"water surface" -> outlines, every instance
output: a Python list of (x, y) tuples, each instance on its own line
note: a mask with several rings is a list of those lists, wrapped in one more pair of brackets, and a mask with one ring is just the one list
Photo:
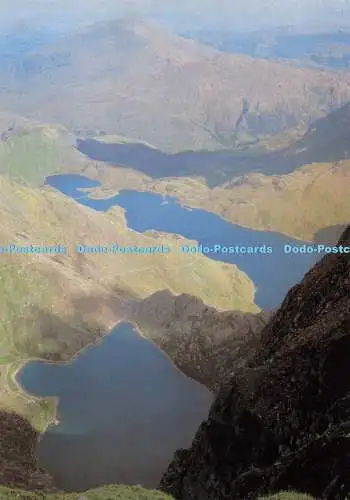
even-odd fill
[(163, 353), (150, 342), (138, 335), (130, 324), (122, 323), (98, 345), (88, 347), (70, 364), (56, 364), (41, 362), (29, 362), (18, 375), (18, 380), (28, 392), (42, 397), (59, 396), (59, 426), (50, 427), (38, 445), (38, 455), (40, 462), (53, 476), (59, 488), (74, 491), (79, 491), (103, 484), (119, 482), (127, 484), (142, 484), (147, 487), (156, 487), (176, 449), (189, 446), (200, 422), (205, 419), (212, 400), (212, 394), (204, 387), (182, 374)]
[[(263, 309), (273, 309), (279, 306), (290, 288), (302, 279), (304, 275), (321, 256), (313, 254), (284, 254), (284, 244), (301, 245), (305, 242), (290, 238), (279, 233), (266, 231), (259, 231), (235, 225), (210, 212), (198, 209), (189, 209), (183, 206), (173, 197), (164, 197), (155, 193), (141, 192), (133, 190), (122, 190), (118, 195), (105, 199), (91, 199), (86, 192), (78, 191), (82, 187), (95, 187), (100, 183), (78, 175), (65, 174), (48, 177), (47, 182), (52, 186), (81, 203), (97, 211), (105, 211), (115, 205), (123, 207), (126, 211), (126, 216), (128, 227), (139, 232), (153, 230), (181, 235), (202, 245), (212, 247), (217, 244), (228, 247), (237, 245), (252, 246), (260, 245), (273, 246), (273, 255), (258, 254), (254, 255), (217, 254), (211, 253), (206, 256), (215, 260), (235, 264), (250, 277), (256, 287), (255, 303)], [(187, 259), (184, 255), (184, 266)]]

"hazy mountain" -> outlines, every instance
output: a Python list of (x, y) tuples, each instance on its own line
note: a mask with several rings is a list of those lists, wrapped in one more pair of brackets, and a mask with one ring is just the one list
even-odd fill
[(350, 210), (348, 199), (350, 168), (349, 152), (350, 130), (350, 108), (348, 104), (313, 123), (300, 138), (292, 140), (297, 136), (292, 129), (281, 140), (276, 136), (262, 147), (251, 148), (245, 151), (187, 152), (168, 154), (146, 144), (135, 144), (108, 136), (85, 140), (78, 139), (78, 148), (92, 160), (102, 160), (97, 163), (90, 162), (85, 175), (99, 180), (104, 187), (109, 189), (108, 195), (121, 189), (135, 189), (175, 196), (184, 205), (213, 212), (235, 224), (256, 229), (275, 231), (310, 241), (319, 238), (315, 235), (326, 226), (344, 224), (349, 220)]
[(322, 67), (334, 69), (345, 69), (350, 67), (350, 29), (343, 30), (338, 27), (332, 31), (324, 31), (310, 27), (303, 30), (294, 26), (282, 26), (282, 27), (262, 30), (239, 32), (227, 29), (206, 29), (200, 28), (182, 32), (186, 38), (192, 39), (226, 52), (239, 53), (255, 57), (284, 60), (307, 67)]
[(62, 123), (71, 128), (101, 130), (143, 140), (169, 151), (189, 149), (234, 147), (238, 145), (256, 142), (262, 135), (273, 134), (302, 122), (309, 122), (326, 114), (350, 99), (350, 72), (336, 73), (298, 68), (282, 63), (256, 59), (243, 55), (225, 54), (170, 33), (154, 24), (144, 24), (132, 21), (118, 21), (108, 23), (98, 23), (87, 30), (63, 39), (54, 45), (28, 54), (4, 68), (1, 79), (2, 87), (0, 98), (8, 106), (33, 118)]

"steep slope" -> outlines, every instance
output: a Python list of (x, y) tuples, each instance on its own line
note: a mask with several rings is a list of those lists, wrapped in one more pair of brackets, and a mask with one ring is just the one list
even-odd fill
[[(163, 492), (145, 489), (139, 486), (115, 485), (107, 485), (100, 488), (86, 491), (82, 493), (67, 493), (58, 491), (53, 484), (52, 478), (43, 470), (39, 467), (33, 452), (38, 436), (35, 431), (26, 420), (13, 413), (0, 412), (0, 500), (134, 500), (172, 500), (170, 496)], [(311, 497), (295, 495), (291, 496), (282, 492), (279, 496), (263, 500), (311, 500)]]
[(78, 138), (77, 143), (78, 150), (94, 161), (103, 161), (113, 166), (124, 165), (139, 171), (155, 179), (166, 177), (203, 177), (210, 188), (229, 182), (234, 177), (248, 174), (252, 172), (257, 172), (267, 175), (279, 175), (291, 173), (301, 166), (316, 163), (334, 162), (349, 159), (350, 115), (350, 104), (345, 105), (306, 126), (306, 124), (286, 130), (269, 138), (261, 138), (259, 145), (253, 147), (234, 150), (200, 151), (185, 151), (175, 154), (164, 153), (155, 147), (145, 143), (134, 143), (130, 141), (122, 141), (116, 136), (113, 142), (113, 136), (107, 135), (105, 141), (103, 134), (93, 138)]
[(134, 302), (130, 314), (131, 321), (142, 326), (143, 333), (168, 355), (181, 371), (190, 377), (205, 385), (214, 392), (229, 378), (234, 368), (245, 363), (247, 353), (255, 347), (262, 329), (272, 313), (262, 312), (256, 314), (237, 311), (220, 311), (207, 305), (199, 298), (186, 294), (175, 296), (168, 291), (160, 291), (141, 301)]
[[(46, 472), (39, 467), (34, 456), (34, 448), (37, 442), (38, 434), (31, 426), (28, 421), (16, 414), (2, 411), (0, 411), (0, 485), (4, 486), (30, 489), (39, 491), (52, 492), (56, 490), (53, 484), (53, 480)], [(2, 493), (0, 489), (0, 499)]]
[(136, 189), (140, 191), (149, 191), (176, 197), (185, 206), (204, 209), (217, 214), (234, 224), (255, 229), (275, 231), (305, 240), (317, 240), (316, 234), (327, 226), (346, 224), (350, 217), (349, 194), (350, 159), (333, 163), (318, 163), (300, 168), (289, 174), (268, 176), (261, 173), (252, 173), (235, 178), (224, 184), (210, 189), (202, 178), (172, 177), (155, 180), (134, 170), (120, 167), (110, 167), (101, 163), (97, 165), (90, 164), (86, 170), (86, 175), (101, 182), (105, 190), (96, 189), (96, 196), (107, 197), (122, 189)]
[(0, 115), (0, 175), (5, 174), (22, 179), (33, 185), (40, 185), (44, 182), (47, 175), (69, 170), (73, 172), (83, 168), (89, 164), (89, 160), (75, 149), (76, 141), (74, 135), (70, 133), (62, 126), (55, 124), (44, 124), (25, 119), (21, 116), (1, 110)]
[(137, 486), (133, 487), (121, 485), (108, 486), (82, 494), (65, 494), (54, 487), (53, 480), (46, 471), (40, 468), (34, 454), (38, 438), (38, 434), (25, 419), (13, 413), (0, 411), (0, 500), (14, 500), (47, 499), (76, 500), (80, 499), (103, 500), (113, 499), (126, 500), (168, 500), (172, 498), (165, 493), (147, 490)]
[[(66, 360), (82, 348), (98, 339), (126, 316), (131, 299), (143, 299), (159, 290), (169, 289), (174, 293), (188, 293), (197, 295), (207, 303), (221, 308), (255, 312), (259, 310), (254, 303), (254, 285), (248, 277), (234, 266), (214, 261), (204, 256), (184, 256), (178, 250), (178, 245), (186, 241), (178, 236), (153, 233), (143, 234), (128, 230), (123, 210), (117, 206), (107, 213), (100, 213), (79, 204), (48, 187), (40, 189), (29, 187), (21, 182), (0, 175), (0, 295), (0, 407), (10, 408), (26, 415), (37, 428), (45, 427), (52, 416), (52, 405), (39, 400), (23, 398), (13, 381), (13, 374), (24, 360), (31, 358)], [(142, 254), (136, 256), (129, 253), (113, 254), (80, 253), (76, 251), (76, 244), (92, 246), (112, 244), (116, 242), (121, 246), (138, 246), (148, 247), (166, 245), (170, 250), (168, 254)], [(66, 248), (66, 253), (9, 253), (5, 250), (11, 243), (20, 247), (61, 245)]]
[[(291, 289), (280, 308), (262, 331), (259, 344), (243, 368), (237, 368), (230, 382), (222, 388), (212, 406), (207, 420), (201, 424), (190, 449), (178, 451), (162, 481), (161, 488), (179, 499), (194, 500), (205, 498), (209, 500), (254, 499), (260, 495), (284, 489), (292, 489), (311, 494), (319, 499), (344, 500), (350, 495), (349, 469), (350, 465), (350, 434), (349, 400), (350, 390), (348, 374), (350, 346), (350, 252), (340, 255), (326, 256), (307, 273), (302, 282)], [(350, 226), (343, 233), (337, 244), (350, 247)]]
[(258, 140), (260, 135), (273, 134), (289, 127), (321, 117), (350, 99), (350, 74), (346, 72), (333, 73), (325, 71), (297, 68), (283, 63), (256, 59), (241, 55), (225, 54), (169, 33), (155, 25), (119, 21), (94, 25), (91, 29), (63, 40), (54, 46), (34, 52), (3, 72), (1, 97), (11, 108), (35, 118), (62, 123), (71, 128), (101, 130), (147, 141), (165, 150), (229, 148)]

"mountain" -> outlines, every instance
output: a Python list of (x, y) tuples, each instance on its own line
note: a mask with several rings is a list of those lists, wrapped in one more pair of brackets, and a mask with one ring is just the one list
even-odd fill
[[(177, 246), (187, 241), (177, 235), (150, 233), (139, 233), (128, 229), (123, 208), (115, 207), (107, 213), (99, 213), (75, 202), (47, 186), (40, 188), (30, 187), (21, 181), (0, 175), (0, 217), (1, 223), (0, 246), (0, 289), (6, 290), (0, 304), (0, 407), (12, 410), (27, 417), (36, 428), (44, 429), (52, 418), (52, 400), (27, 399), (12, 381), (12, 375), (30, 358), (53, 360), (67, 360), (88, 344), (94, 343), (126, 316), (133, 300), (145, 299), (157, 291), (169, 289), (174, 294), (188, 293), (199, 297), (207, 303), (221, 308), (255, 312), (260, 310), (254, 303), (255, 287), (251, 280), (235, 266), (215, 261), (202, 255), (181, 255)], [(76, 244), (91, 246), (112, 244), (117, 241), (120, 246), (146, 246), (169, 245), (169, 254), (146, 254), (135, 256), (125, 253), (114, 255), (108, 254), (80, 253), (75, 250)], [(5, 248), (12, 244), (23, 250), (45, 245), (64, 248), (66, 253), (8, 253)], [(197, 283), (206, 283), (204, 288)]]
[(286, 175), (266, 175), (262, 173), (250, 173), (232, 178), (231, 180), (218, 186), (210, 188), (202, 177), (167, 177), (155, 179), (136, 170), (118, 165), (109, 166), (101, 162), (95, 164), (91, 163), (86, 167), (85, 175), (100, 182), (103, 188), (98, 196), (109, 197), (123, 189), (136, 189), (140, 191), (148, 191), (176, 197), (185, 206), (202, 209), (215, 213), (234, 224), (259, 230), (274, 231), (299, 239), (327, 243), (330, 238), (322, 232), (325, 227), (346, 224), (350, 216), (350, 209), (348, 201), (348, 189), (350, 170), (350, 159), (329, 163), (316, 163), (304, 166)]
[(335, 69), (347, 69), (350, 65), (350, 36), (349, 29), (345, 30), (338, 28), (325, 30), (315, 29), (309, 25), (303, 30), (294, 26), (285, 26), (242, 33), (233, 30), (197, 29), (183, 32), (183, 36), (211, 46), (225, 52), (241, 53), (254, 57), (259, 57), (289, 61), (300, 66), (311, 67), (321, 67)]
[[(262, 330), (259, 341), (253, 352), (249, 352), (243, 366), (234, 367), (233, 378), (221, 388), (209, 412), (208, 419), (201, 424), (190, 449), (178, 451), (161, 481), (161, 489), (173, 495), (176, 499), (197, 500), (204, 498), (209, 500), (254, 499), (263, 494), (277, 492), (281, 489), (299, 491), (324, 500), (345, 500), (350, 494), (349, 468), (350, 464), (349, 434), (350, 430), (350, 380), (344, 375), (348, 371), (350, 347), (350, 252), (325, 257), (308, 272), (302, 281), (290, 290), (280, 308)], [(339, 238), (338, 245), (350, 249), (350, 225)]]
[(0, 111), (0, 174), (9, 175), (13, 178), (21, 179), (34, 186), (42, 185), (48, 175), (66, 171), (77, 172), (89, 164), (89, 160), (75, 149), (76, 137), (62, 126), (57, 124), (41, 123), (26, 119), (19, 115), (12, 113)]
[[(139, 500), (172, 500), (172, 497), (161, 491), (144, 489), (140, 486), (129, 486), (120, 484), (114, 485), (109, 485), (79, 493), (68, 493), (57, 490), (54, 485), (52, 479), (47, 472), (40, 468), (34, 456), (33, 451), (39, 436), (26, 420), (13, 413), (0, 411), (0, 437), (1, 441), (0, 456), (0, 500), (7, 500)], [(277, 498), (272, 497), (266, 500), (311, 500), (311, 497), (294, 495), (291, 499), (289, 495), (281, 493)]]
[(207, 305), (200, 298), (185, 294), (175, 296), (167, 290), (157, 292), (143, 300), (134, 302), (131, 309), (130, 318), (133, 323), (142, 326), (143, 333), (168, 355), (183, 373), (205, 385), (215, 393), (222, 383), (229, 378), (233, 369), (245, 362), (247, 351), (253, 348), (261, 330), (271, 315), (270, 312), (253, 313), (238, 311), (220, 311)]
[[(236, 343), (231, 343), (234, 352), (225, 351), (231, 362), (232, 375), (224, 380), (210, 411), (208, 420), (202, 423), (190, 449), (178, 451), (173, 462), (164, 476), (159, 491), (121, 485), (111, 485), (77, 494), (57, 491), (50, 476), (39, 467), (32, 454), (38, 435), (25, 419), (13, 413), (0, 411), (0, 483), (8, 487), (0, 487), (0, 498), (8, 500), (21, 498), (49, 500), (107, 499), (118, 498), (122, 500), (209, 499), (312, 500), (311, 493), (313, 498), (329, 500), (344, 500), (348, 497), (350, 486), (348, 479), (349, 457), (349, 385), (344, 375), (348, 365), (350, 322), (350, 253), (325, 257), (305, 275), (304, 280), (290, 290), (281, 307), (271, 318), (259, 333), (244, 339), (246, 331), (239, 329), (250, 324), (249, 317), (240, 322), (237, 313), (216, 311), (197, 299), (186, 294), (174, 298), (170, 293), (159, 292), (141, 303), (141, 315), (148, 320), (148, 330), (158, 323), (166, 328), (170, 318), (175, 331), (185, 327), (184, 334), (191, 337), (195, 325), (206, 335), (211, 332), (213, 346), (217, 342), (236, 336)], [(337, 244), (350, 247), (350, 226), (343, 233)], [(189, 342), (186, 349), (194, 348)], [(292, 490), (305, 491), (299, 494)]]
[(121, 485), (109, 486), (90, 491), (87, 497), (76, 494), (65, 494), (57, 489), (51, 476), (39, 466), (33, 452), (37, 444), (39, 436), (26, 419), (12, 412), (0, 411), (0, 500), (24, 500), (37, 499), (43, 500), (47, 498), (53, 500), (76, 500), (86, 498), (105, 500), (111, 499), (130, 500), (171, 500), (171, 497), (164, 493), (144, 489), (138, 486), (134, 487)]
[[(29, 489), (38, 491), (43, 490), (46, 492), (56, 491), (51, 477), (42, 469), (38, 465), (36, 460), (33, 456), (33, 450), (36, 445), (38, 438), (38, 433), (31, 426), (27, 420), (20, 416), (10, 412), (0, 411), (0, 439), (1, 443), (0, 452), (0, 485), (5, 486)], [(1, 491), (0, 489), (0, 498), (4, 498)]]
[(0, 101), (10, 108), (31, 118), (62, 123), (71, 129), (86, 129), (118, 134), (146, 141), (166, 151), (229, 148), (258, 141), (261, 135), (270, 135), (303, 122), (309, 122), (323, 116), (350, 99), (350, 74), (346, 72), (334, 73), (322, 70), (302, 69), (280, 62), (269, 61), (238, 54), (226, 54), (172, 34), (155, 25), (131, 21), (114, 21), (107, 23), (99, 23), (84, 31), (66, 38), (44, 49), (40, 48), (4, 66), (0, 82), (2, 86)]
[(258, 146), (237, 150), (199, 151), (185, 151), (175, 154), (168, 154), (161, 151), (153, 145), (132, 141), (123, 141), (118, 137), (111, 136), (77, 139), (77, 149), (93, 161), (101, 161), (113, 166), (124, 165), (140, 171), (155, 179), (163, 177), (203, 177), (210, 188), (221, 185), (229, 181), (234, 177), (256, 172), (268, 175), (278, 175), (290, 173), (303, 166), (314, 163), (336, 162), (349, 159), (350, 113), (350, 105), (348, 103), (323, 117), (312, 122), (309, 127), (291, 128), (268, 139), (263, 138)]

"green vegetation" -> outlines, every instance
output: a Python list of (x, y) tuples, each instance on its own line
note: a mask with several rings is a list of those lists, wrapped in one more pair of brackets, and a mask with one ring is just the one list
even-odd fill
[(81, 165), (84, 159), (70, 144), (67, 131), (63, 127), (56, 125), (47, 125), (41, 126), (33, 124), (28, 125), (16, 128), (6, 139), (0, 140), (0, 174), (7, 174), (19, 178), (36, 185), (42, 184), (47, 176), (53, 174), (58, 173), (66, 168), (73, 170), (75, 166)]
[[(25, 394), (13, 381), (13, 375), (22, 362), (31, 359), (43, 359), (55, 361), (68, 361), (83, 348), (96, 341), (120, 320), (128, 319), (130, 300), (145, 298), (160, 290), (169, 290), (175, 294), (187, 293), (198, 296), (207, 304), (224, 309), (237, 309), (249, 312), (258, 312), (259, 308), (254, 303), (254, 285), (247, 275), (234, 266), (212, 260), (203, 255), (183, 255), (178, 251), (180, 244), (191, 244), (188, 240), (175, 235), (152, 233), (143, 234), (128, 230), (123, 209), (115, 207), (106, 213), (99, 213), (81, 205), (48, 187), (39, 189), (0, 174), (0, 218), (1, 224), (0, 245), (63, 244), (69, 249), (66, 255), (55, 256), (47, 254), (12, 255), (6, 253), (0, 254), (0, 290), (6, 290), (0, 303), (0, 349), (1, 353), (0, 374), (0, 408), (12, 410), (26, 417), (36, 429), (43, 430), (54, 418), (56, 401), (42, 400)], [(77, 254), (74, 247), (78, 243), (92, 245), (116, 243), (123, 246), (150, 246), (165, 244), (172, 249), (168, 254), (141, 255), (119, 254)]]
[(116, 485), (114, 486), (106, 486), (88, 491), (83, 493), (69, 493), (45, 494), (5, 488), (0, 488), (0, 500), (77, 500), (81, 499), (92, 500), (171, 500), (170, 496), (161, 492), (153, 490), (147, 490), (139, 486), (132, 486)]
[[(113, 486), (106, 486), (81, 493), (69, 493), (45, 494), (5, 488), (0, 488), (0, 500), (78, 500), (82, 499), (87, 500), (171, 500), (172, 497), (162, 492), (154, 490), (147, 490), (138, 486), (132, 486), (117, 485)], [(282, 492), (275, 495), (264, 497), (260, 500), (312, 500), (312, 496), (291, 492)]]
[(314, 498), (310, 496), (309, 495), (295, 492), (281, 492), (271, 496), (267, 496), (260, 499), (263, 500), (311, 500)]
[[(106, 196), (112, 196), (111, 189), (117, 190), (128, 189), (132, 183), (134, 189), (153, 192), (177, 197), (183, 205), (207, 210), (217, 214), (235, 224), (259, 230), (276, 231), (300, 239), (311, 241), (317, 232), (327, 226), (346, 224), (350, 217), (350, 206), (348, 202), (348, 190), (350, 171), (350, 161), (345, 160), (337, 163), (317, 163), (300, 168), (289, 174), (268, 176), (258, 173), (253, 173), (246, 176), (235, 178), (223, 185), (210, 189), (203, 179), (186, 177), (153, 179), (135, 171), (125, 171), (125, 169), (105, 166), (98, 171), (91, 166), (91, 176), (98, 179), (107, 190)], [(97, 188), (96, 193), (103, 197), (102, 188)]]

